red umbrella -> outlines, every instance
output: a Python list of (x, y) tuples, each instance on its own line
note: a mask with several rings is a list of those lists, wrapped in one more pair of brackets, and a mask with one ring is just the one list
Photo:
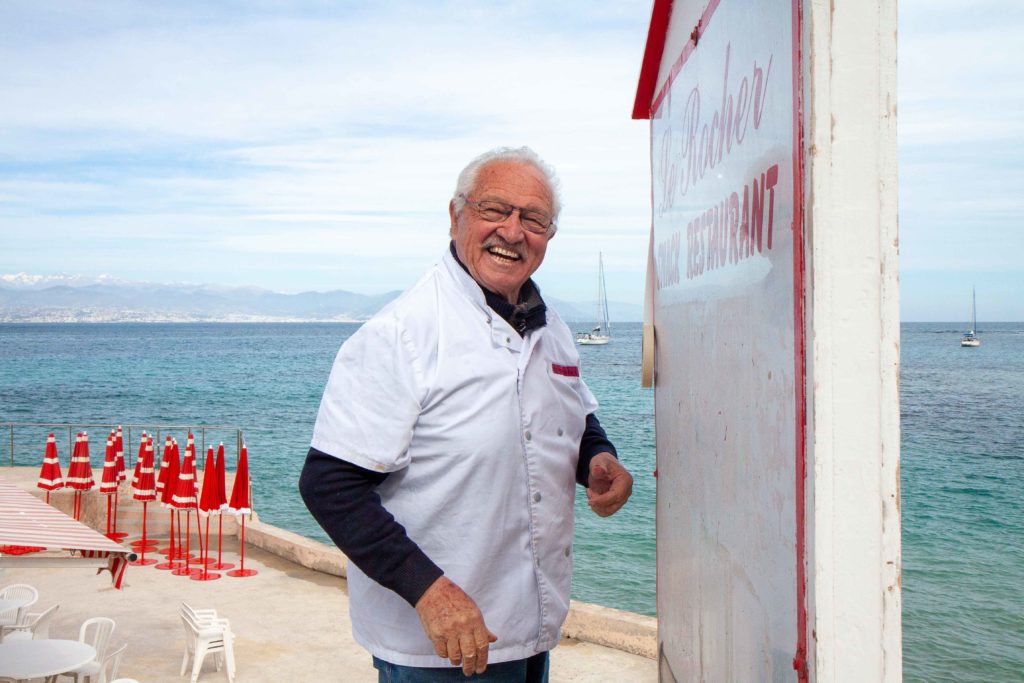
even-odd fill
[[(118, 484), (126, 480), (127, 476), (124, 459), (123, 432), (120, 424), (116, 429), (114, 440), (115, 462), (115, 466)], [(127, 537), (128, 533), (118, 532), (117, 527), (119, 496), (119, 490), (115, 490), (113, 501), (113, 530), (109, 536), (114, 540), (121, 540)]]
[(174, 540), (175, 534), (175, 511), (171, 505), (171, 499), (178, 480), (180, 466), (177, 442), (168, 436), (165, 443), (164, 459), (160, 471), (156, 487), (161, 501), (161, 505), (170, 511), (170, 536), (168, 548), (160, 550), (164, 553), (166, 549), (168, 562), (155, 565), (155, 569), (176, 569), (180, 565), (173, 560), (179, 559), (180, 554), (176, 549)]
[[(225, 481), (225, 467), (224, 444), (220, 443), (218, 447), (216, 459), (216, 479), (218, 502), (218, 508), (222, 513), (228, 508)], [(218, 520), (218, 551), (217, 562), (209, 568), (220, 570), (231, 569), (235, 566), (233, 563), (226, 563), (222, 561), (222, 538), (223, 514), (220, 513)]]
[(117, 426), (114, 440), (115, 452), (115, 463), (118, 482), (127, 481), (127, 476), (124, 458), (123, 435), (122, 426)]
[[(202, 490), (198, 503), (198, 513), (206, 520), (206, 539), (205, 554), (203, 560), (203, 565), (208, 565), (209, 545), (209, 514), (214, 513), (219, 514), (220, 510), (216, 476), (216, 469), (212, 446), (208, 450), (204, 469)], [(198, 574), (192, 576), (192, 580), (202, 580), (202, 581), (219, 579), (221, 575), (209, 571), (208, 567), (204, 566)]]
[(111, 534), (111, 496), (117, 491), (118, 483), (116, 464), (116, 456), (114, 448), (114, 433), (112, 430), (106, 441), (105, 456), (101, 480), (99, 487), (99, 492), (107, 497), (107, 514), (106, 535), (114, 540)]
[(241, 518), (240, 561), (240, 568), (227, 572), (228, 576), (237, 577), (245, 577), (255, 575), (258, 571), (244, 568), (245, 526), (245, 515), (251, 515), (250, 483), (249, 478), (246, 446), (243, 444), (240, 452), (228, 510)]
[(42, 466), (37, 483), (37, 487), (46, 490), (46, 502), (49, 503), (50, 492), (65, 487), (64, 479), (61, 473), (57, 451), (56, 442), (54, 434), (50, 433), (47, 438), (45, 452)]
[(197, 505), (195, 474), (196, 474), (194, 444), (193, 435), (189, 433), (184, 457), (175, 488), (170, 501), (171, 507), (177, 510), (186, 512), (186, 531), (185, 535), (186, 549), (184, 554), (185, 562), (179, 567), (171, 572), (176, 575), (187, 575), (194, 571), (198, 573), (199, 569), (193, 570), (188, 567), (188, 561), (191, 557), (190, 548), (190, 526), (191, 512)]
[(79, 432), (77, 438), (66, 480), (67, 485), (75, 490), (73, 517), (79, 521), (81, 514), (81, 493), (91, 490), (95, 484), (89, 460), (88, 441), (88, 435), (84, 432)]
[(144, 431), (140, 448), (140, 453), (137, 460), (132, 485), (134, 499), (141, 502), (143, 506), (143, 524), (141, 541), (134, 545), (141, 551), (141, 557), (130, 564), (141, 565), (148, 565), (157, 563), (156, 559), (147, 559), (145, 555), (146, 551), (156, 548), (148, 544), (147, 533), (147, 505), (156, 499), (155, 479), (153, 468), (154, 458), (153, 441)]

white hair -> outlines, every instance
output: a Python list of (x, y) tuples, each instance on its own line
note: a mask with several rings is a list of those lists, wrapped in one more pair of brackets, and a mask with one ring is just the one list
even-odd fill
[[(484, 167), (497, 162), (513, 162), (526, 164), (532, 166), (541, 174), (552, 198), (552, 220), (556, 222), (561, 209), (561, 202), (559, 194), (559, 183), (553, 168), (537, 155), (533, 150), (526, 146), (516, 148), (510, 147), (501, 147), (490, 150), (473, 159), (459, 174), (454, 194), (452, 198), (456, 213), (460, 213), (466, 203), (465, 198), (472, 193), (479, 173)], [(557, 228), (554, 224), (549, 234), (553, 235)]]

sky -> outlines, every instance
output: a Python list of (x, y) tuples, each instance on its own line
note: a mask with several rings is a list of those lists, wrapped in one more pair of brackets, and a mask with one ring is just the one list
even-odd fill
[[(611, 300), (641, 303), (650, 221), (649, 125), (630, 118), (651, 8), (651, 0), (279, 2), (262, 1), (149, 3), (108, 0), (88, 3), (5, 0), (0, 9), (0, 197), (0, 273), (106, 275), (127, 280), (252, 285), (283, 292), (342, 289), (371, 294), (405, 288), (436, 260), (447, 245), (447, 205), (459, 170), (475, 155), (494, 146), (529, 144), (559, 171), (564, 209), (538, 279), (547, 295), (576, 302), (595, 298), (597, 253), (603, 253)], [(1024, 320), (1024, 40), (1024, 8), (1016, 0), (964, 3), (947, 0), (902, 0), (899, 4), (899, 143), (901, 304), (904, 320), (966, 320), (972, 285), (978, 288), (979, 320)]]

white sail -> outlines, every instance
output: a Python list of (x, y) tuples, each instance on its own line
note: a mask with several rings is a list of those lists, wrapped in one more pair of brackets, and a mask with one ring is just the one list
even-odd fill
[(579, 332), (576, 337), (577, 343), (581, 345), (605, 345), (611, 341), (611, 328), (608, 310), (607, 294), (603, 266), (603, 255), (599, 252), (598, 289), (597, 316), (598, 324), (589, 332)]

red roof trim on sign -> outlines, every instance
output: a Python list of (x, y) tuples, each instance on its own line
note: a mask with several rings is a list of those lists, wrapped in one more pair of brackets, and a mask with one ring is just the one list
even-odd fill
[(654, 0), (646, 45), (644, 53), (632, 115), (632, 119), (650, 119), (652, 110), (651, 104), (657, 84), (658, 74), (666, 40), (669, 22), (671, 16), (673, 0)]

